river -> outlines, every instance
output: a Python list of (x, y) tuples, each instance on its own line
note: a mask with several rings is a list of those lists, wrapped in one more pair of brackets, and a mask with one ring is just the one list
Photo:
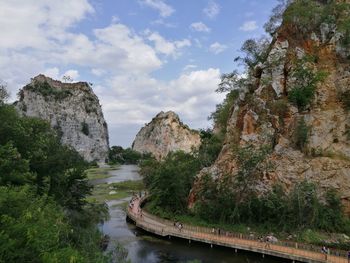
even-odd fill
[[(260, 254), (247, 253), (240, 251), (237, 253), (232, 249), (217, 247), (210, 248), (209, 244), (203, 244), (195, 242), (189, 244), (188, 241), (177, 239), (165, 239), (156, 237), (148, 234), (141, 230), (135, 228), (135, 226), (126, 222), (126, 214), (122, 205), (123, 203), (128, 202), (130, 198), (119, 200), (107, 202), (110, 210), (110, 220), (106, 221), (101, 227), (103, 232), (111, 237), (111, 242), (116, 241), (122, 244), (128, 251), (128, 257), (132, 263), (166, 263), (185, 262), (196, 259), (203, 263), (271, 263), (286, 262), (274, 258), (268, 257), (263, 258)], [(134, 165), (123, 165), (115, 170), (109, 171), (111, 177), (104, 179), (99, 179), (97, 183), (110, 182), (119, 182), (129, 180), (137, 180), (141, 179), (138, 171), (138, 167)]]

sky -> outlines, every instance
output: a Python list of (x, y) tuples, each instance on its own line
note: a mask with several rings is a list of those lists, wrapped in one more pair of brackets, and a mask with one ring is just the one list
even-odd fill
[(63, 76), (69, 76), (75, 81), (85, 81), (93, 84), (92, 88), (99, 98), (108, 125), (111, 145), (130, 146), (140, 128), (150, 121), (160, 111), (174, 110), (183, 122), (195, 129), (211, 127), (211, 123), (207, 118), (215, 109), (215, 105), (223, 101), (224, 95), (215, 93), (221, 75), (241, 67), (233, 61), (240, 53), (240, 48), (244, 41), (250, 38), (258, 38), (264, 33), (263, 25), (267, 21), (273, 7), (277, 4), (277, 0), (73, 0), (0, 0), (0, 80), (5, 83), (11, 94), (11, 101), (16, 100), (19, 89), (29, 82), (31, 78), (41, 73), (61, 81)]

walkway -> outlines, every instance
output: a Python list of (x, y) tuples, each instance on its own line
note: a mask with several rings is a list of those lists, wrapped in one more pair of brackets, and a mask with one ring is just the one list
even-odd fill
[(346, 252), (342, 251), (331, 251), (331, 254), (325, 260), (325, 255), (320, 252), (322, 248), (313, 246), (294, 243), (295, 242), (275, 242), (268, 245), (264, 242), (259, 241), (256, 237), (247, 236), (227, 232), (223, 232), (219, 235), (216, 233), (212, 233), (212, 229), (207, 228), (184, 225), (182, 229), (174, 226), (174, 222), (157, 217), (141, 210), (141, 205), (145, 200), (145, 198), (136, 198), (133, 202), (133, 207), (129, 206), (127, 210), (127, 214), (130, 219), (135, 222), (136, 226), (148, 232), (161, 236), (177, 237), (189, 240), (189, 242), (196, 241), (210, 244), (211, 247), (215, 245), (234, 248), (236, 253), (239, 250), (249, 251), (277, 257), (288, 259), (292, 262), (297, 261), (303, 262), (318, 263), (330, 262), (331, 263), (348, 263), (346, 256)]

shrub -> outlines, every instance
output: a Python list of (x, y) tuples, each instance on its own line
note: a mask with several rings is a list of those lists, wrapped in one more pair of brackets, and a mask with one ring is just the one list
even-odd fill
[(9, 95), (6, 84), (3, 84), (0, 80), (0, 105), (4, 103), (9, 97)]
[(272, 103), (271, 102), (270, 108), (272, 113), (278, 116), (281, 123), (284, 124), (284, 119), (286, 116), (288, 112), (288, 105), (287, 101), (283, 99), (278, 99), (280, 100), (277, 100)]
[(341, 94), (341, 98), (340, 98), (343, 104), (344, 108), (348, 111), (350, 111), (350, 90), (346, 91)]
[(298, 107), (299, 110), (305, 110), (307, 106), (311, 103), (314, 97), (315, 91), (318, 83), (323, 82), (327, 75), (324, 71), (318, 71), (314, 72), (306, 63), (308, 62), (308, 58), (304, 58), (304, 59), (297, 61), (296, 66), (291, 76), (295, 79), (294, 85), (288, 94), (288, 100), (293, 104)]
[(318, 27), (321, 22), (321, 17), (323, 9), (322, 6), (317, 3), (317, 1), (303, 0), (295, 0), (286, 10), (283, 15), (284, 22), (291, 25), (295, 26), (298, 30), (300, 32), (306, 33)]
[(300, 118), (298, 122), (296, 128), (294, 132), (294, 143), (297, 148), (298, 149), (302, 151), (303, 151), (308, 141), (309, 128), (306, 124), (304, 118)]
[(71, 95), (72, 95), (71, 91), (63, 89), (62, 90), (52, 87), (47, 81), (41, 82), (36, 81), (36, 82), (33, 83), (35, 84), (27, 85), (26, 88), (37, 93), (40, 93), (42, 96), (47, 97), (52, 97), (56, 100), (62, 100)]
[(148, 158), (147, 154), (142, 154), (129, 148), (125, 149), (123, 147), (119, 146), (112, 146), (109, 151), (109, 160), (111, 164), (117, 164), (115, 163), (124, 164), (138, 164), (140, 160), (144, 158), (144, 159)]
[(87, 137), (89, 134), (89, 126), (88, 125), (85, 121), (81, 123), (81, 129), (82, 133), (86, 135)]
[(227, 94), (225, 99), (222, 103), (217, 105), (216, 107), (216, 111), (212, 113), (209, 117), (209, 119), (214, 121), (215, 126), (219, 127), (224, 134), (226, 132), (227, 122), (230, 116), (232, 107), (234, 103), (238, 97), (239, 93), (238, 90), (233, 90)]
[(270, 41), (271, 40), (265, 37), (263, 37), (259, 39), (250, 39), (246, 40), (241, 48), (241, 52), (242, 52), (246, 55), (243, 57), (240, 56), (235, 58), (235, 61), (239, 61), (243, 62), (244, 65), (248, 67), (248, 69), (253, 69), (259, 62), (264, 63), (266, 60), (269, 53)]
[(196, 155), (198, 159), (201, 164), (201, 167), (209, 167), (217, 158), (222, 148), (223, 140), (224, 140), (224, 136), (222, 133), (218, 134), (213, 133), (213, 131), (209, 129), (205, 130), (201, 130), (201, 144), (199, 148), (196, 152)]

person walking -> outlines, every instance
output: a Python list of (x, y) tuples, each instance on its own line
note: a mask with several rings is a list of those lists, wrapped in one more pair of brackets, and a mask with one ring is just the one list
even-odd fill
[(325, 256), (325, 260), (327, 261), (329, 250), (327, 247), (323, 246), (322, 248), (322, 252)]
[(265, 241), (265, 249), (268, 249), (266, 248), (270, 249), (271, 248), (270, 245), (270, 237), (268, 236), (266, 236)]
[(348, 262), (349, 263), (350, 263), (350, 249), (347, 254)]

